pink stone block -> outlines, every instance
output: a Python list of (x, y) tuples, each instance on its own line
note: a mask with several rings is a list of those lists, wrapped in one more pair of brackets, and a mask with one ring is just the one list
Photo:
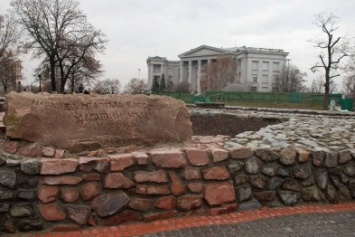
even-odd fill
[(75, 172), (78, 166), (78, 161), (75, 159), (52, 159), (44, 158), (42, 159), (41, 160), (41, 167), (40, 174), (43, 175), (57, 175)]
[(189, 148), (185, 149), (189, 163), (194, 166), (204, 166), (210, 163), (209, 162), (208, 154), (206, 151), (198, 149), (192, 148)]

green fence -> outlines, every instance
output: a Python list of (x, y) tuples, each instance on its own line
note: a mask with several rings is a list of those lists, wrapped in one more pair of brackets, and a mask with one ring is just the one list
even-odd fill
[[(208, 97), (214, 102), (231, 102), (235, 101), (242, 102), (261, 102), (284, 103), (299, 103), (318, 104), (322, 104), (323, 100), (323, 94), (297, 93), (282, 93), (260, 92), (225, 92), (211, 91), (209, 92), (203, 93), (203, 97)], [(183, 100), (186, 103), (193, 103), (194, 99), (194, 95), (190, 94), (174, 93), (160, 93), (160, 95), (164, 95)], [(339, 104), (341, 103), (342, 99), (342, 94), (331, 94), (329, 97), (329, 101), (334, 100)]]

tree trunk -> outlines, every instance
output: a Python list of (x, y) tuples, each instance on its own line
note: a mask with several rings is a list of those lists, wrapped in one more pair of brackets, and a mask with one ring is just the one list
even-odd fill
[(325, 79), (325, 83), (324, 88), (325, 86), (325, 91), (323, 101), (323, 108), (321, 109), (326, 110), (328, 109), (329, 99), (330, 83), (329, 72), (330, 71), (326, 70)]
[(57, 89), (56, 88), (55, 70), (55, 61), (54, 57), (51, 57), (50, 60), (50, 64), (51, 76), (50, 74), (51, 78), (51, 93), (56, 92)]

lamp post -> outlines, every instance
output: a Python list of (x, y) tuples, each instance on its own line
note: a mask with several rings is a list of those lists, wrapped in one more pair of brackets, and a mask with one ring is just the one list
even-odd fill
[(18, 93), (22, 92), (21, 91), (21, 81), (18, 81)]
[(287, 68), (287, 76), (286, 80), (287, 78), (287, 84), (289, 80), (289, 63), (291, 60), (292, 59), (287, 59), (288, 63)]
[(140, 69), (141, 71), (140, 67), (138, 70), (139, 74), (139, 81), (140, 79)]
[(38, 75), (39, 81), (39, 92), (41, 92), (41, 74)]

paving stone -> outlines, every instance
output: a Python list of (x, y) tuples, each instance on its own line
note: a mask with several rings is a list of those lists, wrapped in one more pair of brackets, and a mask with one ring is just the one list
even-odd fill
[(153, 200), (151, 199), (135, 198), (131, 198), (129, 203), (128, 206), (133, 209), (136, 210), (144, 212), (145, 212), (152, 208)]
[(168, 174), (171, 181), (170, 188), (171, 186), (171, 193), (176, 196), (178, 196), (184, 193), (185, 193), (185, 186), (181, 180), (180, 178), (175, 171), (169, 171)]
[(57, 175), (71, 173), (75, 172), (76, 168), (77, 168), (79, 163), (76, 159), (58, 159), (42, 158), (41, 161), (41, 165), (40, 174), (43, 175)]
[(0, 170), (0, 184), (6, 187), (11, 188), (15, 188), (16, 184), (16, 173), (14, 171), (8, 170)]
[(249, 186), (245, 186), (237, 188), (237, 197), (239, 202), (243, 202), (247, 200), (250, 200), (252, 196), (252, 188)]
[(223, 161), (227, 159), (228, 159), (229, 155), (228, 151), (224, 150), (225, 149), (215, 148), (211, 148), (211, 152), (213, 161), (215, 163)]
[(17, 196), (18, 198), (26, 200), (31, 201), (35, 200), (37, 197), (37, 190), (23, 189), (19, 189), (17, 193)]
[(300, 198), (300, 193), (291, 191), (279, 191), (277, 192), (280, 197), (281, 201), (287, 206), (293, 206), (297, 204), (299, 202)]
[(128, 204), (130, 199), (129, 198), (124, 192), (120, 191), (114, 193), (102, 194), (94, 199), (91, 204), (91, 208), (101, 217), (104, 217), (112, 215), (116, 213)]
[(58, 196), (59, 192), (59, 188), (56, 186), (40, 186), (38, 190), (38, 199), (43, 203), (49, 203), (55, 201), (57, 196)]
[(40, 164), (38, 160), (39, 159), (30, 159), (21, 163), (21, 171), (25, 173), (26, 174), (34, 175), (35, 174), (39, 174), (40, 168)]
[(177, 209), (180, 210), (186, 211), (198, 208), (202, 205), (202, 202), (203, 196), (199, 195), (185, 195), (177, 198)]
[(267, 162), (272, 162), (278, 160), (280, 156), (279, 154), (268, 149), (258, 149), (255, 151), (255, 155), (261, 159), (262, 161)]
[(145, 183), (149, 182), (156, 183), (167, 183), (168, 181), (168, 177), (167, 172), (162, 170), (157, 170), (159, 171), (149, 171), (151, 172), (145, 171), (138, 171), (134, 172), (134, 177), (133, 179), (138, 183)]
[(80, 195), (82, 199), (83, 200), (85, 201), (90, 200), (98, 196), (101, 192), (101, 186), (99, 182), (90, 182), (83, 184), (80, 188)]
[(238, 145), (228, 149), (230, 157), (230, 158), (235, 159), (244, 159), (249, 158), (253, 156), (253, 151), (248, 147)]
[(204, 166), (210, 163), (209, 162), (208, 154), (206, 151), (198, 149), (192, 148), (186, 148), (185, 151), (186, 152), (189, 163), (194, 166)]
[(111, 161), (110, 166), (111, 171), (122, 171), (127, 168), (133, 166), (135, 163), (135, 157), (131, 154), (114, 154), (116, 155), (111, 155), (109, 156)]
[(282, 156), (279, 159), (280, 163), (287, 166), (294, 165), (296, 161), (297, 155), (297, 151), (293, 148), (286, 148), (282, 150), (280, 154)]
[(229, 179), (230, 175), (227, 169), (228, 168), (222, 167), (217, 166), (215, 167), (208, 168), (204, 170), (203, 171), (203, 178), (206, 180), (224, 180)]
[(195, 167), (186, 167), (184, 173), (186, 181), (187, 180), (196, 180), (201, 179), (201, 173), (199, 168)]
[[(131, 180), (123, 174), (119, 172), (115, 173), (109, 173), (105, 176), (104, 181), (104, 188), (113, 189), (118, 189), (120, 188), (124, 189), (128, 189), (133, 187), (137, 184)], [(149, 173), (151, 172), (146, 172)], [(155, 177), (154, 180), (156, 179)]]
[(79, 169), (82, 171), (88, 172), (91, 171), (96, 171), (100, 173), (107, 172), (110, 170), (110, 160), (109, 158), (105, 158), (99, 157), (101, 158), (91, 157), (80, 157), (79, 160)]
[(243, 169), (244, 165), (243, 163), (238, 161), (234, 161), (230, 160), (228, 165), (228, 169), (231, 175), (232, 174), (233, 174)]
[(128, 210), (126, 210), (122, 212), (106, 218), (102, 221), (102, 225), (105, 226), (115, 226), (123, 224), (129, 222), (136, 222), (141, 220), (142, 219), (141, 215), (137, 212)]
[(313, 159), (312, 160), (314, 166), (318, 167), (322, 167), (324, 164), (325, 159), (326, 157), (326, 153), (323, 151), (313, 151), (312, 154)]
[(63, 175), (65, 176), (43, 176), (40, 178), (40, 182), (41, 184), (52, 185), (76, 185), (80, 183), (83, 179), (81, 177), (75, 176)]
[(257, 209), (261, 208), (262, 205), (256, 200), (252, 199), (254, 200), (249, 200), (251, 201), (241, 203), (238, 208), (239, 211), (244, 211)]
[(338, 167), (337, 166), (337, 154), (333, 152), (331, 154), (329, 151), (326, 155), (325, 163), (325, 167), (330, 168)]
[(228, 182), (221, 182), (217, 183), (207, 184), (206, 183), (204, 193), (204, 197), (207, 202), (210, 206), (219, 205), (235, 201), (235, 199), (236, 201), (235, 190), (232, 184)]
[(17, 203), (13, 205), (10, 210), (10, 213), (12, 217), (29, 217), (33, 215), (34, 211), (32, 205), (28, 203)]
[(69, 219), (80, 225), (84, 225), (86, 224), (91, 213), (91, 211), (90, 207), (86, 206), (70, 205), (69, 205), (65, 207), (65, 208), (68, 214)]
[(171, 193), (169, 187), (165, 185), (163, 186), (159, 186), (141, 185), (136, 185), (133, 189), (132, 191), (138, 194), (145, 195), (167, 195)]
[(158, 167), (165, 168), (183, 168), (186, 166), (187, 162), (185, 157), (184, 157), (182, 152), (178, 150), (154, 150), (150, 151), (150, 156), (151, 154), (153, 164)]
[(60, 221), (65, 219), (66, 217), (66, 215), (64, 211), (55, 203), (51, 203), (49, 204), (40, 204), (38, 209), (42, 217), (47, 221)]
[(63, 201), (67, 203), (71, 203), (77, 201), (79, 199), (80, 195), (79, 190), (76, 188), (62, 188), (60, 191), (60, 197)]
[(340, 164), (344, 164), (351, 160), (352, 159), (352, 155), (350, 151), (346, 150), (338, 152), (338, 163)]
[(32, 218), (30, 219), (21, 219), (16, 222), (18, 223), (16, 223), (20, 231), (24, 232), (33, 231), (38, 231), (43, 229), (43, 223), (40, 219), (36, 218)]
[(173, 210), (176, 206), (176, 198), (173, 196), (165, 196), (167, 197), (162, 197), (156, 200), (155, 204), (154, 202), (154, 207), (165, 210)]
[(258, 158), (254, 157), (251, 158), (246, 160), (245, 163), (244, 170), (249, 174), (256, 174), (260, 172), (262, 162), (261, 164), (261, 162)]

